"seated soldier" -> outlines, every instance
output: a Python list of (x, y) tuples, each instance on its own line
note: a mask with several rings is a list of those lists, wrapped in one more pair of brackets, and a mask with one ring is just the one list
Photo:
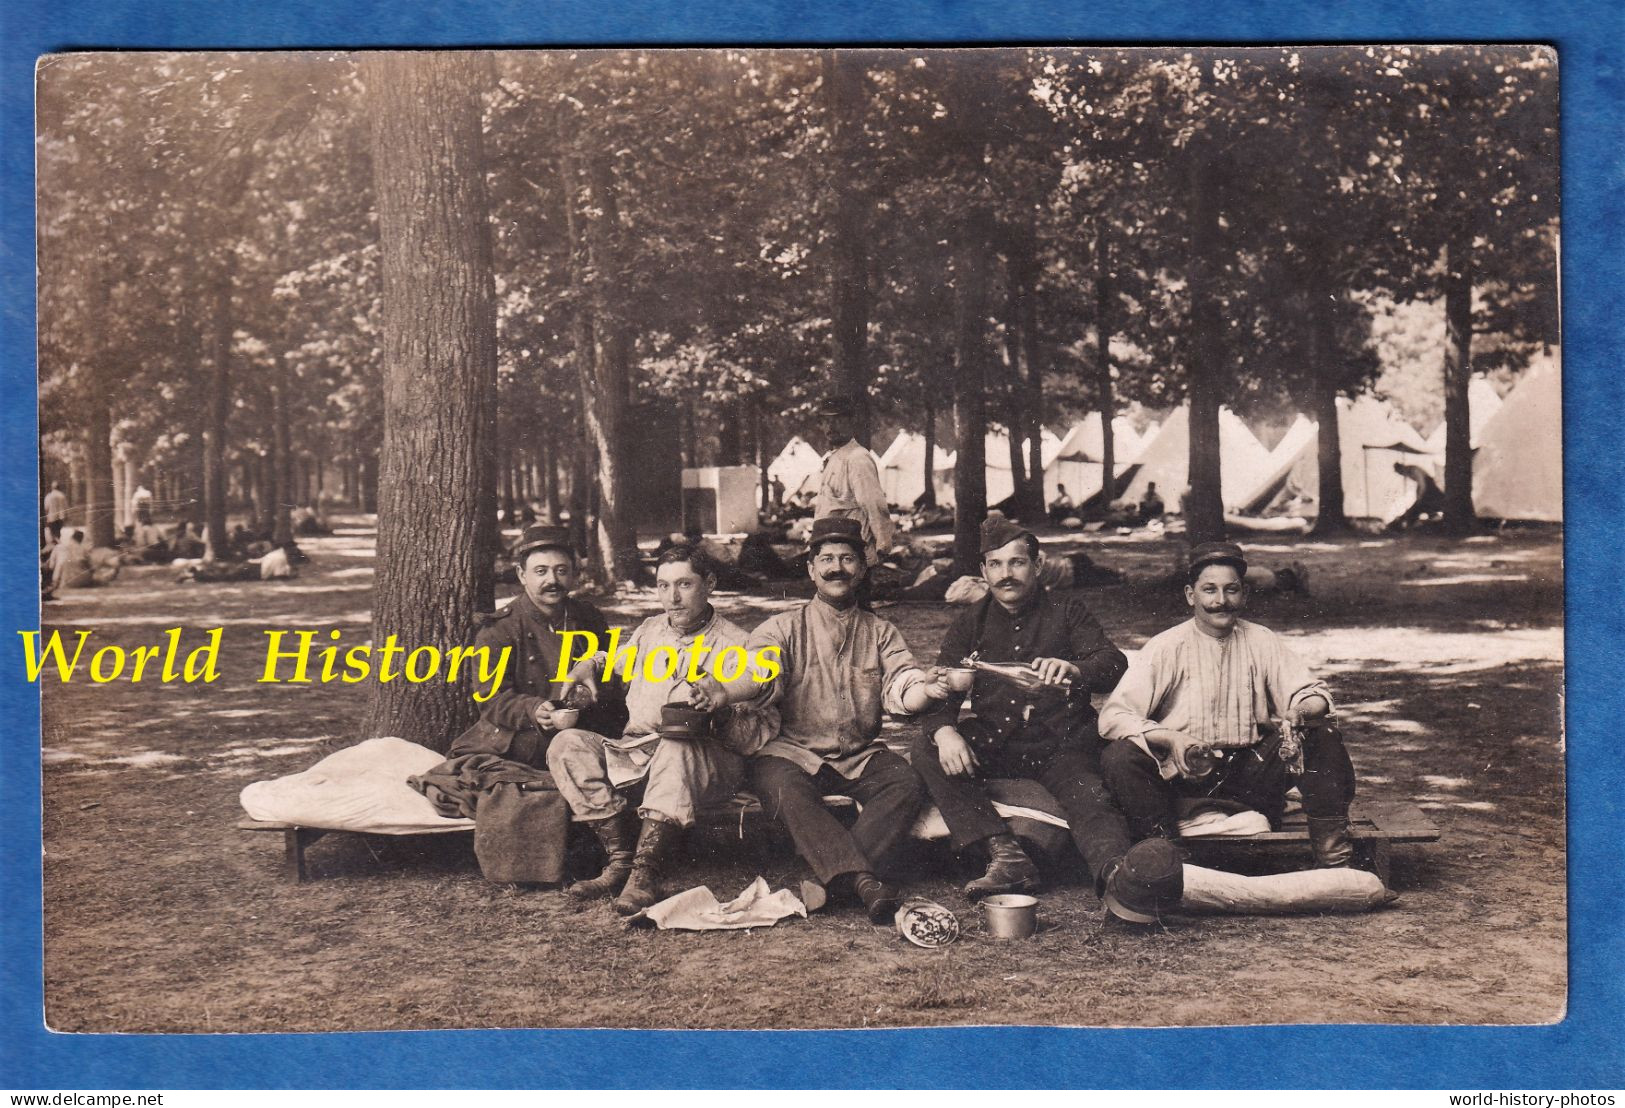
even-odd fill
[[(563, 698), (571, 692), (570, 683), (555, 684), (563, 646), (560, 631), (579, 630), (607, 636), (608, 624), (595, 606), (569, 596), (579, 579), (579, 565), (567, 528), (537, 524), (526, 528), (516, 545), (518, 580), (522, 591), (504, 609), (484, 618), (475, 638), (475, 648), (488, 648), (493, 661), (504, 648), (509, 650), (509, 663), (497, 688), (482, 709), (480, 721), (453, 741), (447, 757), (487, 752), (540, 769), (545, 768), (548, 745), (561, 729), (554, 721), (554, 709), (564, 710)], [(605, 698), (583, 708), (574, 724), (601, 734), (619, 734), (625, 706)]]
[[(750, 759), (747, 773), (769, 816), (782, 822), (821, 885), (857, 895), (874, 923), (889, 922), (901, 903), (900, 893), (879, 878), (893, 849), (904, 839), (925, 800), (925, 786), (910, 765), (879, 742), (882, 710), (916, 714), (948, 696), (947, 686), (917, 665), (897, 627), (857, 605), (857, 589), (868, 567), (862, 523), (853, 517), (825, 517), (815, 522), (808, 540), (809, 570), (817, 595), (799, 607), (768, 619), (749, 636), (750, 658), (777, 658), (781, 670), (764, 681), (749, 671), (727, 684), (709, 676), (696, 685), (695, 703), (706, 710), (730, 701), (776, 706), (782, 717), (777, 735)], [(850, 796), (862, 806), (850, 831), (825, 808), (821, 798), (829, 792)]]
[(1067, 491), (1064, 484), (1058, 484), (1057, 489), (1058, 494), (1056, 499), (1049, 507), (1049, 517), (1052, 524), (1060, 525), (1063, 520), (1076, 516), (1078, 509), (1076, 503)]
[[(1053, 593), (1039, 583), (1044, 557), (1037, 538), (1010, 520), (991, 516), (982, 527), (983, 574), (990, 593), (960, 614), (946, 632), (938, 665), (953, 668), (974, 653), (984, 662), (1029, 664), (1042, 684), (1031, 692), (982, 671), (976, 674), (971, 694), (972, 715), (959, 721), (957, 699), (928, 714), (910, 760), (924, 779), (946, 823), (956, 851), (983, 845), (991, 858), (985, 875), (964, 887), (971, 899), (998, 893), (1038, 891), (1041, 883), (1038, 869), (993, 807), (984, 782), (989, 777), (1034, 778), (1058, 800), (1098, 894), (1104, 895), (1131, 846), (1128, 826), (1104, 787), (1098, 772), (1102, 745), (1090, 696), (1112, 690), (1128, 664), (1075, 593)], [(1140, 900), (1120, 882), (1107, 907)], [(1144, 912), (1122, 917), (1138, 921)]]
[(1141, 523), (1147, 523), (1155, 519), (1160, 519), (1166, 511), (1164, 500), (1157, 490), (1155, 482), (1148, 482), (1147, 487), (1139, 508), (1139, 518)]
[[(714, 610), (709, 599), (717, 583), (714, 564), (702, 550), (679, 543), (660, 556), (655, 588), (664, 612), (646, 619), (618, 651), (634, 651), (625, 662), (599, 653), (571, 669), (597, 698), (600, 678), (623, 684), (628, 717), (621, 737), (612, 739), (588, 729), (567, 729), (556, 735), (547, 753), (548, 766), (575, 819), (597, 828), (609, 854), (608, 865), (595, 879), (573, 883), (567, 892), (582, 898), (620, 894), (613, 905), (620, 914), (632, 914), (656, 902), (659, 877), (683, 830), (694, 825), (697, 808), (731, 799), (743, 776), (743, 759), (762, 720), (759, 713), (723, 709), (711, 734), (661, 735), (663, 708), (673, 704), (689, 705), (693, 688), (686, 678), (691, 650), (705, 651), (699, 672), (715, 672), (721, 665), (740, 664), (748, 634)], [(623, 791), (645, 781), (641, 803), (632, 814)], [(674, 651), (677, 662), (665, 678), (650, 678), (663, 665), (660, 652)]]
[(56, 592), (66, 588), (89, 587), (95, 583), (90, 547), (84, 542), (84, 531), (75, 529), (64, 536), (53, 548), (49, 557), (48, 566), (52, 575), (51, 585)]
[[(1100, 733), (1111, 742), (1103, 758), (1103, 776), (1136, 837), (1175, 836), (1177, 797), (1215, 797), (1238, 802), (1265, 815), (1274, 829), (1280, 826), (1287, 790), (1296, 784), (1301, 794), (1316, 863), (1322, 867), (1347, 866), (1352, 856), (1347, 814), (1355, 789), (1353, 768), (1339, 732), (1323, 722), (1333, 709), (1329, 691), (1275, 633), (1238, 617), (1247, 604), (1246, 563), (1241, 547), (1222, 542), (1201, 544), (1192, 549), (1185, 596), (1194, 618), (1150, 639), (1101, 711)], [(1291, 735), (1271, 722), (1283, 718), (1291, 724)]]
[(201, 558), (205, 552), (205, 546), (191, 521), (177, 524), (174, 540), (171, 544), (171, 550), (175, 558), (180, 559)]

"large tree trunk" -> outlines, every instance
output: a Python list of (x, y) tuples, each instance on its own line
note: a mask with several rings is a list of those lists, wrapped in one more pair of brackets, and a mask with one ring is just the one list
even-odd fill
[(502, 484), (501, 489), (501, 505), (504, 523), (510, 527), (514, 526), (516, 509), (515, 486), (515, 467), (518, 463), (518, 453), (510, 440), (511, 435), (502, 442), (500, 460)]
[(210, 365), (205, 406), (203, 470), (203, 522), (206, 530), (205, 561), (216, 561), (227, 546), (227, 475), (225, 463), (224, 443), (231, 400), (230, 364), (234, 335), (232, 305), (237, 253), (229, 242), (224, 252), (224, 264), (215, 275), (213, 308), (211, 318)]
[(130, 521), (128, 515), (130, 497), (133, 490), (129, 484), (127, 468), (122, 460), (118, 458), (118, 451), (115, 447), (111, 453), (112, 502), (115, 537)]
[(1478, 527), (1472, 496), (1472, 463), (1470, 434), (1469, 387), (1471, 375), (1472, 297), (1474, 279), (1473, 234), (1470, 224), (1463, 220), (1446, 247), (1444, 280), (1446, 339), (1443, 373), (1445, 444), (1444, 479), (1444, 526), (1451, 533), (1465, 534)]
[(934, 458), (936, 447), (936, 404), (928, 397), (925, 406), (925, 416), (923, 472), (923, 491), (921, 505), (928, 508), (937, 508), (937, 498), (934, 483)]
[(1222, 352), (1221, 312), (1214, 283), (1215, 261), (1219, 247), (1216, 206), (1211, 195), (1213, 186), (1203, 152), (1192, 150), (1188, 201), (1191, 224), (1189, 273), (1190, 326), (1187, 356), (1189, 419), (1189, 490), (1183, 502), (1188, 542), (1193, 545), (1225, 538), (1221, 487), (1219, 421)]
[(823, 79), (829, 103), (832, 163), (828, 178), (833, 197), (831, 288), (834, 390), (855, 405), (855, 439), (866, 447), (871, 445), (871, 421), (867, 392), (870, 379), (867, 344), (870, 298), (867, 268), (868, 205), (859, 185), (864, 158), (863, 127), (865, 74), (860, 62), (833, 49), (823, 52)]
[(1309, 341), (1310, 377), (1314, 391), (1314, 407), (1318, 424), (1317, 449), (1318, 472), (1317, 517), (1312, 533), (1320, 536), (1348, 531), (1343, 488), (1341, 447), (1337, 405), (1338, 354), (1335, 342), (1332, 291), (1323, 269), (1316, 264), (1309, 276)]
[[(496, 324), (479, 95), (489, 61), (479, 54), (382, 52), (363, 56), (361, 64), (370, 120), (381, 261), (385, 419), (372, 634), (376, 644), (391, 636), (408, 649), (431, 646), (444, 652), (469, 640), (476, 612), (492, 603), (490, 529), (493, 524), (491, 401), (496, 388)], [(457, 682), (374, 682), (364, 734), (395, 735), (441, 750), (475, 718), (470, 667), (463, 667)]]
[(986, 376), (985, 320), (988, 302), (985, 261), (988, 246), (987, 219), (982, 213), (973, 213), (959, 230), (954, 266), (956, 331), (955, 420), (958, 445), (954, 477), (955, 501), (954, 557), (956, 575), (974, 575), (980, 572), (980, 525), (987, 512), (984, 435), (986, 424), (984, 391)]
[(112, 419), (106, 393), (98, 388), (89, 405), (90, 416), (87, 428), (86, 460), (88, 464), (87, 494), (84, 500), (84, 514), (87, 540), (92, 546), (111, 547), (115, 540), (115, 506), (116, 500), (113, 453), (111, 443)]
[(1005, 303), (1003, 338), (1006, 374), (1003, 383), (1003, 415), (1007, 430), (1007, 449), (1011, 474), (1012, 490), (1010, 498), (1012, 508), (1010, 514), (1013, 518), (1025, 519), (1028, 483), (1022, 446), (1022, 437), (1026, 422), (1023, 412), (1019, 339), (1013, 294)]
[(716, 462), (718, 466), (730, 467), (742, 464), (742, 432), (737, 405), (731, 403), (723, 405), (718, 423), (718, 453)]
[(279, 359), (278, 368), (279, 379), (274, 386), (273, 441), (273, 463), (271, 487), (271, 513), (270, 526), (273, 542), (279, 544), (292, 540), (291, 512), (290, 449), (289, 380), (291, 373), (285, 361)]
[(1027, 439), (1026, 479), (1016, 484), (1016, 506), (1021, 519), (1030, 526), (1042, 525), (1047, 519), (1044, 485), (1042, 442), (1043, 433), (1041, 367), (1038, 361), (1036, 294), (1037, 268), (1035, 240), (1030, 228), (1021, 228), (1010, 235), (1007, 245), (1007, 276), (1009, 299), (1006, 324), (1010, 342), (1011, 388), (1020, 398), (1017, 411), (1022, 435)]
[(1043, 397), (1043, 364), (1038, 333), (1036, 284), (1036, 271), (1030, 271), (1021, 304), (1020, 330), (1022, 345), (1022, 361), (1025, 369), (1024, 388), (1024, 408), (1027, 421), (1028, 463), (1028, 502), (1025, 517), (1032, 526), (1040, 525), (1047, 521), (1047, 507), (1043, 455), (1044, 412)]
[(537, 462), (538, 478), (541, 483), (541, 493), (548, 521), (556, 525), (562, 515), (557, 448), (557, 440), (551, 427), (544, 428), (541, 438), (541, 451)]
[(620, 274), (620, 237), (617, 188), (609, 164), (597, 155), (589, 160), (590, 216), (587, 221), (589, 256), (596, 283), (597, 373), (590, 389), (584, 390), (586, 427), (597, 456), (597, 503), (594, 563), (602, 566), (609, 585), (635, 580), (639, 566), (639, 555), (631, 511), (628, 482), (630, 467), (627, 414), (630, 385), (630, 345), (626, 321), (618, 303), (610, 302), (620, 292), (606, 284)]
[[(577, 409), (583, 420), (571, 436), (569, 505), (573, 543), (578, 550), (588, 549), (588, 498), (586, 476), (590, 469), (586, 413), (598, 374), (596, 329), (586, 271), (590, 261), (583, 222), (585, 202), (581, 170), (576, 157), (567, 155), (560, 160), (561, 187), (564, 195), (572, 311), (571, 338), (574, 354)], [(561, 133), (561, 143), (567, 145), (574, 141), (572, 136)]]
[(758, 470), (759, 482), (759, 502), (764, 513), (772, 510), (771, 482), (769, 472), (770, 461), (764, 442), (762, 408), (760, 398), (754, 398), (750, 401), (752, 438), (755, 464)]
[[(1117, 496), (1114, 428), (1115, 402), (1110, 351), (1110, 341), (1114, 326), (1111, 308), (1115, 294), (1110, 255), (1110, 243), (1103, 221), (1097, 221), (1094, 245), (1095, 265), (1096, 381), (1097, 403), (1102, 425), (1102, 508), (1108, 509)], [(1070, 490), (1078, 498), (1080, 510), (1084, 499), (1079, 490)]]

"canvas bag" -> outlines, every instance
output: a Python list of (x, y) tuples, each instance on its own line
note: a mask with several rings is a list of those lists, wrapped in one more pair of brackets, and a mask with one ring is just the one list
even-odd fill
[(561, 882), (565, 874), (565, 851), (569, 820), (568, 806), (560, 793), (546, 782), (530, 782), (523, 785), (505, 782), (496, 784), (481, 795), (475, 813), (475, 853), (483, 875), (494, 883), (553, 884)]

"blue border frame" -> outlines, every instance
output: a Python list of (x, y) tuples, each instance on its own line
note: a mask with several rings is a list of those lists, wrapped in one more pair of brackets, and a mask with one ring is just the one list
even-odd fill
[[(17, 1088), (308, 1087), (321, 1081), (376, 1088), (438, 1087), (459, 1080), (479, 1086), (599, 1086), (660, 1080), (676, 1086), (840, 1086), (1271, 1087), (1625, 1088), (1625, 931), (1620, 918), (1625, 773), (1616, 740), (1625, 609), (1612, 582), (1625, 477), (1615, 439), (1622, 405), (1622, 209), (1625, 205), (1625, 27), (1615, 0), (1486, 0), (1266, 2), (1148, 0), (1116, 10), (1055, 0), (1004, 0), (994, 5), (925, 0), (893, 4), (824, 0), (815, 18), (787, 0), (463, 0), (455, 6), (367, 0), (10, 0), (0, 25), (0, 389), (15, 397), (33, 395), (32, 70), (37, 54), (69, 48), (329, 47), (333, 46), (1036, 41), (1548, 42), (1560, 49), (1563, 106), (1566, 495), (1569, 722), (1570, 1008), (1562, 1024), (1524, 1029), (1361, 1027), (1091, 1031), (1011, 1029), (839, 1032), (446, 1032), (217, 1036), (52, 1035), (41, 1028), (38, 691), (23, 681), (20, 654), (0, 646), (0, 710), (8, 727), (0, 867), (0, 1084)], [(31, 405), (11, 403), (0, 412), (0, 442), (12, 463), (0, 471), (1, 629), (37, 627), (32, 549), (20, 539), (35, 529), (36, 416)], [(608, 1057), (638, 1057), (635, 1068), (608, 1064)]]

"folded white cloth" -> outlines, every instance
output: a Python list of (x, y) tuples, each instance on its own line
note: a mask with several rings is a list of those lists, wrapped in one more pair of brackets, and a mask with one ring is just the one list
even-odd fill
[(759, 875), (742, 893), (726, 904), (720, 904), (707, 886), (693, 888), (666, 899), (629, 918), (629, 923), (653, 924), (656, 928), (700, 931), (740, 929), (773, 926), (778, 920), (794, 915), (805, 918), (808, 912), (802, 901), (786, 888), (773, 893), (765, 879)]
[(1179, 819), (1177, 827), (1182, 838), (1211, 837), (1242, 837), (1265, 833), (1271, 830), (1268, 820), (1262, 813), (1251, 810), (1229, 813), (1213, 809), (1204, 809)]

